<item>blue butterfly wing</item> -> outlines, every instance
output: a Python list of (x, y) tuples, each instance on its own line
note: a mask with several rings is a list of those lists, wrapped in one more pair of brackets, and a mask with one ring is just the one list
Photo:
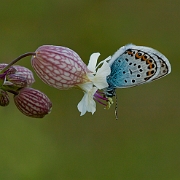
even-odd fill
[(109, 64), (111, 68), (111, 74), (107, 77), (107, 81), (109, 85), (109, 86), (106, 90), (106, 95), (109, 96), (113, 96), (116, 88), (126, 88), (135, 86), (155, 80), (160, 78), (170, 73), (171, 69), (170, 63), (169, 62), (167, 58), (159, 52), (151, 48), (142, 46), (136, 46), (132, 44), (127, 45), (121, 48), (113, 55), (111, 60), (110, 60)]

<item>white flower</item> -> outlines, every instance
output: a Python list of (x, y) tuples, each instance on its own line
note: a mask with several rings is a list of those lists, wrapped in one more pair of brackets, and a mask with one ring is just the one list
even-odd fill
[(93, 97), (97, 90), (97, 88), (92, 86), (92, 83), (87, 84), (89, 85), (86, 84), (86, 86), (91, 86), (91, 88), (88, 88), (87, 91), (84, 91), (84, 95), (82, 99), (78, 104), (78, 106), (77, 106), (79, 111), (81, 112), (81, 116), (85, 114), (86, 112), (87, 111), (92, 113), (93, 114), (96, 110), (96, 104), (93, 98)]
[[(78, 105), (78, 109), (81, 113), (81, 116), (85, 114), (86, 112), (90, 112), (93, 114), (96, 110), (96, 104), (94, 100), (94, 95), (98, 89), (102, 89), (108, 87), (108, 82), (107, 84), (106, 78), (110, 73), (111, 71), (108, 63), (106, 62), (111, 58), (109, 57), (101, 62), (96, 66), (98, 58), (100, 55), (100, 53), (93, 53), (90, 57), (89, 63), (87, 67), (91, 72), (92, 73), (87, 72), (87, 76), (89, 79), (91, 81), (86, 83), (77, 85), (84, 91), (84, 95), (82, 99), (79, 103)], [(102, 65), (99, 69), (98, 67), (101, 63)]]

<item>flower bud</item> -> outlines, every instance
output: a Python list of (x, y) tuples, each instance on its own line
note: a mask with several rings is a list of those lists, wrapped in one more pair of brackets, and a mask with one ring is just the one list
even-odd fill
[(0, 87), (1, 89), (3, 85), (6, 80), (6, 74), (4, 73), (2, 74), (0, 74)]
[(7, 106), (9, 103), (9, 96), (7, 92), (0, 89), (0, 106)]
[(16, 65), (15, 65), (12, 67), (16, 69), (16, 73), (14, 74), (18, 74), (17, 75), (25, 78), (27, 82), (27, 86), (31, 86), (35, 81), (32, 71), (31, 71), (27, 68), (22, 66)]
[(87, 68), (86, 64), (83, 62), (77, 53), (70, 49), (65, 47), (49, 45), (45, 45), (40, 47), (36, 50), (36, 55), (32, 57), (31, 62), (32, 66), (39, 77), (43, 82), (58, 89), (67, 89), (86, 82), (89, 81), (89, 80), (86, 75), (87, 72), (90, 72)]
[(0, 66), (0, 70), (1, 70), (9, 64), (1, 63)]
[[(26, 86), (31, 86), (35, 81), (33, 74), (30, 70), (25, 67), (17, 65), (13, 65), (15, 66), (11, 66), (5, 73), (7, 76), (12, 74), (16, 74), (17, 78), (18, 76), (22, 78), (20, 79), (25, 79), (26, 83)], [(0, 65), (0, 70), (4, 69), (8, 64), (3, 63), (1, 64)]]
[(31, 88), (22, 88), (17, 95), (14, 96), (14, 101), (17, 107), (21, 112), (27, 116), (37, 118), (43, 118), (45, 115), (50, 113), (51, 112), (52, 104), (49, 98), (43, 93), (35, 89)]
[[(15, 74), (16, 70), (12, 65), (6, 72), (7, 76), (9, 74)], [(8, 64), (2, 63), (0, 65), (0, 71), (5, 68)]]
[(11, 82), (12, 84), (13, 82), (13, 85), (19, 88), (26, 87), (27, 87), (27, 79), (24, 77), (18, 74), (11, 74), (7, 76), (7, 80)]

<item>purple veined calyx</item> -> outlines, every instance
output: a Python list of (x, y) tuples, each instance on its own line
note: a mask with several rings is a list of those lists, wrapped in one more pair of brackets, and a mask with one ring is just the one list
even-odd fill
[(21, 112), (27, 116), (37, 118), (43, 118), (43, 117), (51, 112), (52, 104), (50, 100), (45, 94), (38, 90), (31, 88), (22, 88), (18, 93), (17, 95), (14, 95), (14, 101), (17, 107)]
[(0, 80), (1, 84), (0, 91), (0, 106), (7, 106), (9, 103), (9, 97), (8, 93), (14, 94), (14, 101), (17, 107), (24, 115), (35, 118), (42, 118), (46, 115), (50, 113), (52, 108), (52, 104), (50, 100), (45, 94), (38, 90), (31, 88), (30, 88), (35, 81), (32, 71), (25, 67), (13, 64), (17, 62), (17, 61), (25, 57), (30, 55), (34, 55), (36, 53), (27, 53), (25, 54), (20, 56), (14, 60), (9, 64), (0, 64)]
[(9, 105), (9, 96), (7, 92), (1, 89), (0, 90), (0, 106), (4, 106), (4, 107), (8, 105)]

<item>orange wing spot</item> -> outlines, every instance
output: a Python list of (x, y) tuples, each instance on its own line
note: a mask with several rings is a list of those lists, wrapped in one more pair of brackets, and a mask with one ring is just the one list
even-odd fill
[(147, 66), (148, 64), (148, 69), (153, 69), (154, 68), (154, 64), (152, 60), (153, 59), (147, 59), (146, 62)]
[(149, 63), (148, 69), (152, 69), (153, 67), (152, 62), (150, 65)]
[(148, 64), (152, 64), (152, 60), (151, 59), (147, 59), (146, 62)]
[(148, 75), (150, 76), (151, 75), (151, 71), (148, 71)]
[(146, 74), (146, 75), (151, 77), (155, 72), (154, 70), (150, 70), (152, 71), (148, 71)]
[(149, 71), (146, 73), (147, 75), (148, 76), (152, 75), (151, 71)]
[(133, 53), (133, 52), (129, 50), (128, 52), (127, 50), (128, 55), (132, 55)]
[(143, 55), (141, 58), (141, 60), (146, 61), (148, 57), (146, 56), (148, 55)]
[(138, 51), (135, 55), (136, 58), (138, 59), (142, 58), (143, 54), (139, 52)]

